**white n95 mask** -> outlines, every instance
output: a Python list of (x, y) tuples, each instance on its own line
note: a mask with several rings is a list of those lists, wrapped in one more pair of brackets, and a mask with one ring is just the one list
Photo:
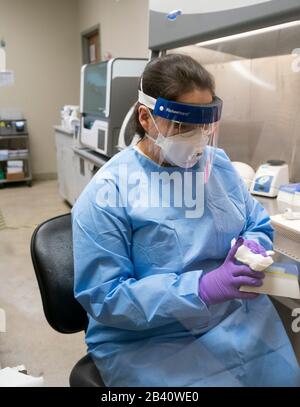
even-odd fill
[[(223, 103), (221, 99), (215, 95), (212, 98), (212, 102), (201, 104), (184, 103), (165, 99), (161, 97), (155, 98), (143, 92), (143, 78), (141, 78), (141, 88), (139, 91), (138, 102), (147, 108), (158, 132), (157, 140), (147, 134), (147, 135), (154, 143), (160, 147), (160, 165), (165, 161), (171, 164), (185, 168), (191, 168), (199, 161), (199, 169), (204, 175), (204, 182), (207, 183), (211, 174), (215, 155), (216, 155), (219, 126), (222, 110)], [(164, 119), (164, 128), (163, 132), (160, 131), (152, 115)]]
[(160, 147), (164, 158), (168, 163), (184, 168), (189, 168), (195, 165), (198, 161), (199, 157), (203, 152), (209, 140), (209, 136), (199, 134), (199, 132), (191, 131), (190, 132), (167, 137), (163, 136), (160, 132), (154, 143)]
[(156, 145), (160, 147), (162, 156), (163, 159), (172, 165), (178, 166), (184, 168), (191, 168), (196, 164), (200, 156), (209, 142), (209, 136), (210, 132), (206, 130), (197, 128), (192, 130), (191, 131), (170, 136), (164, 136), (160, 131), (154, 119), (151, 115), (154, 124), (158, 132), (158, 136), (154, 140), (148, 133), (147, 135)]

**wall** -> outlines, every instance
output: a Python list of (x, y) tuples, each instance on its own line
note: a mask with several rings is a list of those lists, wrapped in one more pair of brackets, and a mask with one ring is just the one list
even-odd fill
[(7, 45), (7, 69), (15, 70), (15, 87), (0, 87), (0, 108), (7, 107), (20, 107), (29, 123), (33, 168), (33, 172), (37, 177), (46, 178), (56, 176), (56, 165), (54, 135), (52, 125), (60, 123), (60, 107), (66, 104), (79, 104), (79, 88), (81, 55), (78, 25), (78, 0), (0, 0), (0, 37), (5, 38)]
[(148, 0), (4, 0), (0, 0), (0, 38), (5, 38), (7, 45), (7, 68), (15, 71), (16, 86), (0, 88), (0, 108), (20, 107), (29, 123), (33, 171), (36, 178), (48, 178), (56, 175), (56, 161), (53, 125), (60, 123), (59, 110), (65, 104), (79, 105), (81, 53), (81, 38), (80, 33), (95, 25), (100, 24), (101, 55), (108, 51), (114, 56), (125, 57), (148, 57)]
[[(231, 160), (244, 162), (256, 169), (268, 160), (277, 159), (286, 161), (289, 165), (290, 181), (295, 182), (300, 182), (300, 161), (298, 155), (300, 144), (300, 107), (299, 103), (300, 85), (300, 72), (296, 72), (292, 69), (295, 58), (291, 53), (290, 42), (286, 42), (288, 54), (249, 59), (241, 58), (228, 54), (193, 46), (179, 48), (171, 51), (191, 55), (208, 69), (215, 77), (217, 95), (223, 99), (223, 108), (219, 139), (219, 146), (225, 149)], [(273, 46), (277, 52), (279, 45), (276, 41)], [(249, 52), (253, 51), (250, 47)]]
[(143, 58), (148, 57), (148, 0), (79, 0), (79, 23), (80, 33), (100, 23), (100, 35), (101, 50), (102, 59), (106, 52), (110, 52), (113, 57), (139, 57)]

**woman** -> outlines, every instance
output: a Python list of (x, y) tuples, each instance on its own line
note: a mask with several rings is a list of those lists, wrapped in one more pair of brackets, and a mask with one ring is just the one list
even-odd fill
[[(261, 286), (265, 275), (235, 261), (234, 255), (241, 244), (248, 246), (252, 251), (266, 255), (266, 250), (272, 249), (272, 231), (267, 214), (257, 201), (252, 198), (224, 152), (216, 147), (218, 124), (221, 115), (222, 101), (216, 97), (213, 78), (204, 68), (190, 57), (181, 55), (169, 55), (149, 62), (141, 79), (139, 97), (135, 112), (135, 129), (141, 138), (138, 144), (115, 155), (96, 175), (82, 194), (72, 210), (75, 270), (75, 296), (88, 313), (89, 321), (86, 337), (87, 347), (107, 386), (298, 386), (298, 365), (292, 348), (276, 311), (267, 296), (238, 291), (241, 285)], [(233, 238), (237, 242), (231, 247)]]

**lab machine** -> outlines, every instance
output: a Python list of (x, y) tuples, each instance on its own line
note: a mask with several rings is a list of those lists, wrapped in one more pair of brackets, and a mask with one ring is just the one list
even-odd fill
[(258, 169), (252, 182), (250, 190), (252, 194), (256, 195), (260, 195), (270, 197), (275, 197), (278, 195), (280, 186), (289, 183), (289, 172), (288, 165), (284, 161), (278, 160), (270, 160), (266, 163), (261, 165)]
[(147, 59), (116, 58), (108, 61), (83, 66), (81, 74), (81, 101), (80, 105), (81, 109), (81, 143), (86, 146), (103, 155), (111, 158), (118, 151), (117, 146), (122, 123), (129, 109), (137, 100), (138, 82), (147, 62)]
[(299, 211), (300, 205), (300, 183), (293, 183), (291, 184), (281, 185), (279, 189), (279, 192), (277, 197), (278, 205), (283, 204), (288, 204), (292, 207), (296, 207)]

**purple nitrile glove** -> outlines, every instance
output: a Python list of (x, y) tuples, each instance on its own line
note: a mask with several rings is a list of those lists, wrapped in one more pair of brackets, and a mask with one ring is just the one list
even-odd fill
[(252, 270), (246, 265), (234, 263), (236, 250), (243, 244), (244, 239), (238, 239), (234, 246), (230, 250), (223, 264), (216, 269), (209, 272), (199, 279), (199, 297), (208, 305), (216, 304), (219, 303), (234, 299), (254, 299), (260, 294), (243, 292), (239, 291), (240, 286), (244, 285), (258, 287), (263, 284), (262, 280), (265, 276), (263, 272), (261, 272)]
[(260, 254), (265, 257), (269, 256), (268, 255), (266, 252), (265, 248), (255, 241), (247, 239), (242, 238), (244, 237), (239, 237), (238, 240), (243, 242), (242, 244), (251, 250), (253, 253)]

